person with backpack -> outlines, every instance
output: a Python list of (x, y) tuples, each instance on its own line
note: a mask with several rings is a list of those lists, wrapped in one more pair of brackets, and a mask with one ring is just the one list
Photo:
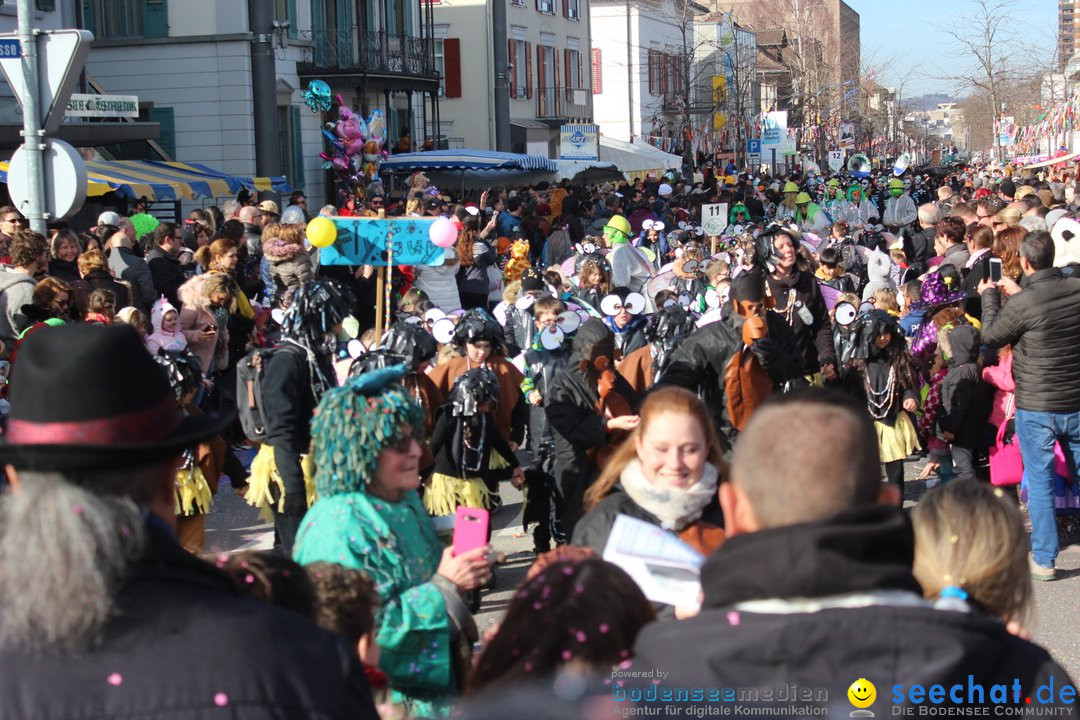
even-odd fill
[(281, 343), (273, 350), (254, 350), (238, 366), (237, 389), (241, 422), (248, 437), (263, 444), (252, 463), (245, 498), (252, 505), (270, 511), (282, 551), (291, 554), (295, 537), (313, 494), (307, 454), (311, 443), (309, 424), (323, 392), (337, 385), (333, 364), (337, 354), (337, 336), (351, 306), (351, 300), (342, 286), (329, 279), (313, 279), (302, 283), (297, 289), (281, 323)]

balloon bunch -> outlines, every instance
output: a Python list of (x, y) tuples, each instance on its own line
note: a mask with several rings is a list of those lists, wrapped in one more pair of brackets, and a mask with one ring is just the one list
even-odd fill
[(377, 181), (379, 166), (388, 155), (385, 148), (386, 134), (385, 120), (381, 109), (374, 109), (366, 122), (348, 107), (339, 94), (338, 99), (338, 120), (328, 124), (323, 133), (329, 144), (329, 152), (323, 152), (319, 155), (325, 162), (324, 169), (335, 169), (340, 180), (349, 183), (354, 189)]

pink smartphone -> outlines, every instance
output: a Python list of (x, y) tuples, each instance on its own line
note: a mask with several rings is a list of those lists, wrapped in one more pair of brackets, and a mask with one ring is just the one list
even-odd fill
[(486, 509), (478, 508), (458, 507), (455, 514), (455, 523), (453, 535), (453, 547), (455, 556), (486, 545), (488, 541), (489, 513)]

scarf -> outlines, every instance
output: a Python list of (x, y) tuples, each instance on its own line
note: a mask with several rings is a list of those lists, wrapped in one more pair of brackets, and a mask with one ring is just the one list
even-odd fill
[(637, 505), (659, 519), (664, 529), (680, 532), (687, 526), (700, 518), (705, 508), (716, 496), (718, 477), (717, 469), (707, 462), (700, 481), (685, 489), (654, 485), (645, 477), (639, 460), (633, 459), (624, 469), (620, 475), (620, 482), (623, 489)]

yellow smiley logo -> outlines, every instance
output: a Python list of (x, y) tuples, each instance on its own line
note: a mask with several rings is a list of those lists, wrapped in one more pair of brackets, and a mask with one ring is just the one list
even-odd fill
[(848, 690), (848, 698), (852, 705), (857, 708), (864, 709), (870, 707), (874, 702), (876, 698), (876, 688), (871, 682), (864, 678), (860, 678), (851, 685)]

